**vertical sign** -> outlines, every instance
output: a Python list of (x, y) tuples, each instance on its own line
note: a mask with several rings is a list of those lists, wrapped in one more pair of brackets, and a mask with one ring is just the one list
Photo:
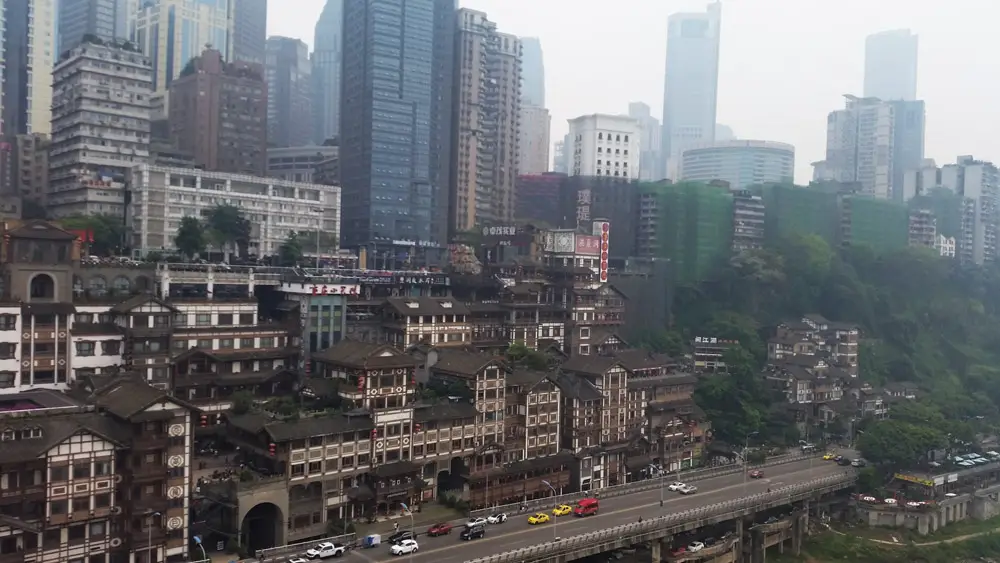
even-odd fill
[(310, 304), (311, 298), (307, 295), (298, 295), (300, 314), (300, 332), (301, 336), (299, 360), (299, 372), (307, 377), (310, 375), (309, 350), (309, 334), (308, 336), (309, 324)]
[(585, 224), (586, 222), (591, 220), (592, 191), (588, 188), (584, 188), (577, 191), (576, 224), (577, 228)]
[(593, 230), (594, 234), (600, 237), (600, 259), (599, 280), (602, 282), (608, 282), (608, 276), (609, 242), (610, 223), (606, 221), (595, 221), (593, 224)]

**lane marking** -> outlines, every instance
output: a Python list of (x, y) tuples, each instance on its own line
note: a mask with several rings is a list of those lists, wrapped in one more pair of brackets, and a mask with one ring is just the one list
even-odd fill
[[(600, 512), (596, 515), (588, 518), (563, 525), (566, 526), (593, 520), (605, 516), (609, 516), (642, 510), (653, 507), (659, 507), (659, 501), (652, 503), (628, 507), (608, 512)], [(538, 527), (525, 529), (492, 536), (487, 536), (486, 540), (491, 542), (497, 540), (518, 535), (527, 532), (535, 531), (539, 529)], [(714, 494), (725, 491), (744, 487), (744, 483), (740, 482), (735, 484), (707, 491), (701, 495), (710, 494)], [(449, 547), (440, 547), (432, 549), (419, 551), (417, 556), (428, 555), (455, 549), (456, 545)], [(665, 500), (664, 508), (667, 508), (667, 503), (688, 500), (693, 496), (680, 496)], [(810, 474), (814, 472), (813, 469), (805, 468), (788, 475), (801, 473)], [(563, 539), (576, 535), (588, 532), (585, 530), (571, 534), (559, 534)], [(551, 539), (547, 539), (535, 543), (538, 545), (551, 542)], [(764, 483), (756, 482), (749, 482), (745, 485), (749, 488), (752, 485)], [(821, 475), (814, 478), (818, 478), (835, 475), (835, 472), (828, 475)], [(507, 551), (517, 549), (517, 547), (501, 548)], [(611, 524), (605, 528), (612, 528), (619, 524)], [(727, 499), (715, 502), (724, 502), (737, 499)], [(810, 477), (802, 481), (806, 482), (815, 477)], [(481, 540), (478, 540), (479, 543), (486, 543)], [(752, 493), (750, 494), (759, 494), (764, 492)], [(700, 495), (693, 495), (694, 499)]]
[(357, 548), (351, 550), (350, 553), (359, 557), (371, 563), (376, 563), (376, 560), (370, 557), (361, 551), (366, 548)]

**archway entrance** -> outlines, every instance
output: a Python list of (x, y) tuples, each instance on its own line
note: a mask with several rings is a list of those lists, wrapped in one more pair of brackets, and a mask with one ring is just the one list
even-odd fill
[(283, 541), (284, 518), (279, 507), (269, 502), (264, 502), (253, 507), (245, 516), (240, 528), (241, 542), (252, 554), (257, 550), (271, 548), (276, 546)]

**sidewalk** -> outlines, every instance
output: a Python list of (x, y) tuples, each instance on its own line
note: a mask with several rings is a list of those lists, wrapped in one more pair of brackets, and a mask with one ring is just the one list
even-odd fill
[[(412, 520), (414, 530), (417, 534), (424, 532), (427, 528), (436, 523), (452, 521), (464, 518), (465, 514), (459, 511), (433, 502), (422, 504), (420, 512), (414, 512)], [(389, 517), (381, 517), (378, 522), (371, 524), (356, 524), (356, 535), (359, 539), (371, 534), (387, 535), (394, 532), (394, 524), (398, 524), (400, 530), (408, 530), (411, 525), (410, 513), (402, 514), (398, 511)]]

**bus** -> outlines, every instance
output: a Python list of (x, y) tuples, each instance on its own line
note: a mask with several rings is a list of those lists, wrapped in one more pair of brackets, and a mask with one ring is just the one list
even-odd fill
[(574, 515), (580, 517), (588, 516), (597, 514), (599, 506), (599, 501), (595, 498), (587, 498), (580, 500), (574, 510)]

